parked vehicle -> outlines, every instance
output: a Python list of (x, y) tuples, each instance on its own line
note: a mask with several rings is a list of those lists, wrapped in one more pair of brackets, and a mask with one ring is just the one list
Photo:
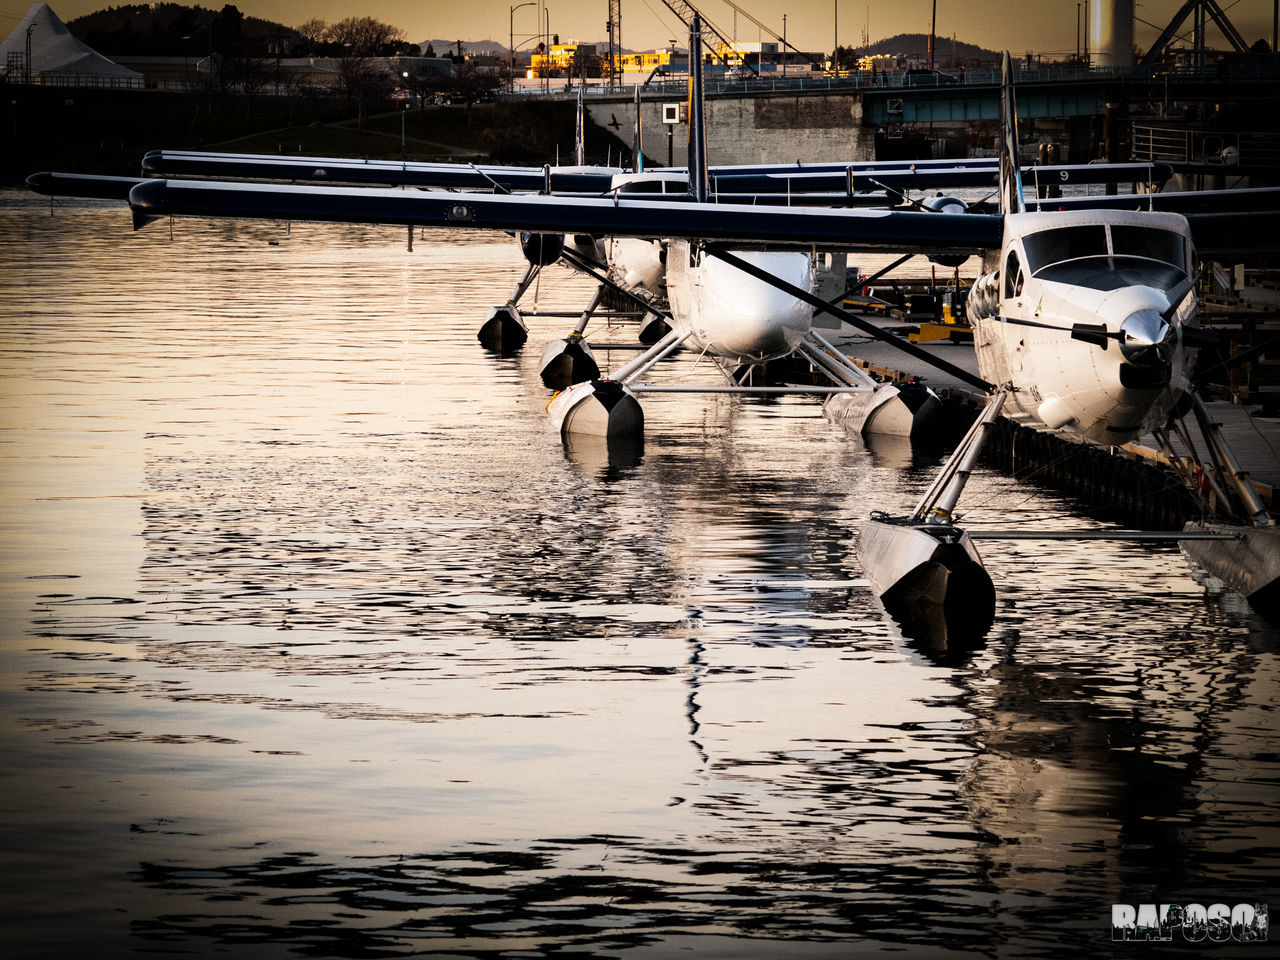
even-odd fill
[(903, 86), (937, 86), (956, 85), (960, 82), (957, 77), (934, 69), (920, 68), (913, 68), (906, 71), (903, 77)]

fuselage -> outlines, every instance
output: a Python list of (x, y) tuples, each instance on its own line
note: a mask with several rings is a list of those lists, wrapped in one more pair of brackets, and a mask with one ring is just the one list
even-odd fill
[[(812, 328), (813, 309), (809, 305), (706, 254), (689, 241), (657, 241), (629, 238), (611, 238), (606, 242), (611, 278), (630, 289), (668, 297), (676, 328), (692, 334), (691, 348), (708, 350), (738, 365), (761, 362), (789, 355)], [(686, 173), (659, 171), (615, 176), (612, 187), (622, 196), (669, 200), (676, 203), (689, 199)], [(807, 253), (739, 252), (741, 256), (783, 280), (812, 293), (814, 286), (813, 262)]]
[(968, 309), (981, 376), (995, 384), (1011, 384), (1013, 403), (1034, 420), (1097, 443), (1122, 444), (1161, 424), (1189, 384), (1188, 372), (1195, 353), (1183, 344), (1182, 328), (1195, 324), (1198, 303), (1189, 292), (1189, 271), (1195, 260), (1187, 221), (1181, 215), (1104, 210), (1096, 211), (1008, 214), (1000, 257), (992, 258), (970, 294)]
[[(694, 344), (740, 365), (779, 359), (792, 353), (812, 328), (813, 308), (804, 302), (712, 256), (705, 255), (698, 246), (687, 241), (669, 241), (667, 261), (667, 286), (673, 318), (678, 328), (692, 331)], [(736, 255), (788, 283), (811, 292), (814, 284), (812, 261), (808, 254), (788, 252), (740, 252)]]

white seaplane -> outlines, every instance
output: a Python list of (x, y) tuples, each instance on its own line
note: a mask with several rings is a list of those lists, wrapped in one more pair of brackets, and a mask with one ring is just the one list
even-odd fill
[[(1235, 512), (1223, 522), (1174, 533), (1203, 565), (1255, 602), (1273, 601), (1280, 580), (1280, 537), (1191, 388), (1189, 369), (1200, 342), (1193, 276), (1198, 253), (1230, 256), (1276, 250), (1276, 192), (1258, 191), (1247, 212), (1160, 213), (1162, 194), (1141, 197), (1142, 210), (1087, 209), (1099, 201), (1049, 213), (1027, 211), (1016, 159), (1016, 112), (1006, 56), (999, 213), (839, 209), (706, 203), (705, 156), (690, 156), (691, 197), (678, 204), (614, 192), (609, 198), (466, 194), (355, 187), (154, 179), (132, 185), (128, 194), (136, 228), (164, 216), (355, 222), (667, 241), (667, 278), (674, 303), (683, 303), (672, 330), (636, 360), (611, 374), (563, 390), (550, 405), (566, 429), (609, 434), (634, 429), (640, 419), (636, 378), (687, 340), (747, 365), (797, 349), (845, 383), (826, 390), (874, 397), (878, 387), (860, 381), (857, 368), (812, 329), (813, 310), (823, 311), (881, 337), (887, 335), (815, 294), (806, 276), (810, 250), (852, 250), (952, 256), (984, 252), (985, 272), (969, 301), (981, 377), (975, 377), (895, 338), (895, 346), (990, 392), (990, 402), (917, 508), (908, 518), (874, 517), (863, 524), (861, 553), (870, 581), (887, 605), (911, 604), (967, 621), (975, 633), (985, 632), (994, 613), (994, 589), (968, 534), (954, 522), (954, 509), (991, 421), (1010, 405), (1030, 420), (1089, 442), (1123, 443), (1191, 409), (1212, 452), (1213, 481)], [(707, 295), (723, 278), (746, 275), (782, 294), (761, 316), (744, 319), (738, 302)], [(1106, 198), (1115, 205), (1133, 205), (1134, 198)]]

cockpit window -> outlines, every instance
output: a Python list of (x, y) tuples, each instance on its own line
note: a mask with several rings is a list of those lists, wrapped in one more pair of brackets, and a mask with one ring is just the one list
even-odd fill
[(1108, 253), (1105, 229), (1100, 223), (1051, 229), (1027, 235), (1023, 239), (1030, 272), (1036, 275), (1045, 266), (1083, 257), (1104, 255)]
[(1008, 255), (1003, 272), (1004, 280), (1004, 298), (1010, 298), (1020, 295), (1024, 282), (1024, 278), (1016, 249), (1011, 249)]
[(644, 195), (663, 195), (665, 199), (685, 199), (688, 195), (688, 186), (687, 181), (675, 178), (664, 178), (662, 179), (642, 179), (628, 181), (618, 185), (615, 189), (619, 195), (627, 196)]
[(1140, 284), (1169, 292), (1185, 279), (1185, 274), (1180, 268), (1148, 259), (1133, 257), (1094, 257), (1074, 260), (1049, 266), (1036, 276), (1040, 279), (1107, 291)]
[(1161, 261), (1185, 270), (1185, 240), (1180, 234), (1167, 230), (1140, 226), (1112, 225), (1111, 232), (1114, 253), (1118, 255), (1137, 256)]
[(625, 194), (654, 194), (663, 192), (663, 182), (659, 180), (639, 180), (623, 183), (618, 188), (618, 192)]

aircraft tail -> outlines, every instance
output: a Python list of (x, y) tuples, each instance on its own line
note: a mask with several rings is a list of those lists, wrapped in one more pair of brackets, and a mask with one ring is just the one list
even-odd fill
[(585, 165), (584, 109), (584, 96), (582, 87), (579, 87), (577, 102), (575, 133), (575, 142), (574, 161), (575, 165), (581, 167)]
[(1011, 58), (1007, 51), (1003, 55), (1002, 70), (1000, 173), (999, 192), (1001, 213), (1021, 213), (1026, 211), (1018, 152), (1017, 115)]
[(702, 24), (700, 16), (695, 14), (690, 25), (689, 68), (690, 72), (688, 121), (689, 125), (688, 171), (690, 191), (696, 202), (707, 202), (709, 194), (708, 173), (706, 151), (706, 135), (703, 108), (702, 44), (701, 40)]

